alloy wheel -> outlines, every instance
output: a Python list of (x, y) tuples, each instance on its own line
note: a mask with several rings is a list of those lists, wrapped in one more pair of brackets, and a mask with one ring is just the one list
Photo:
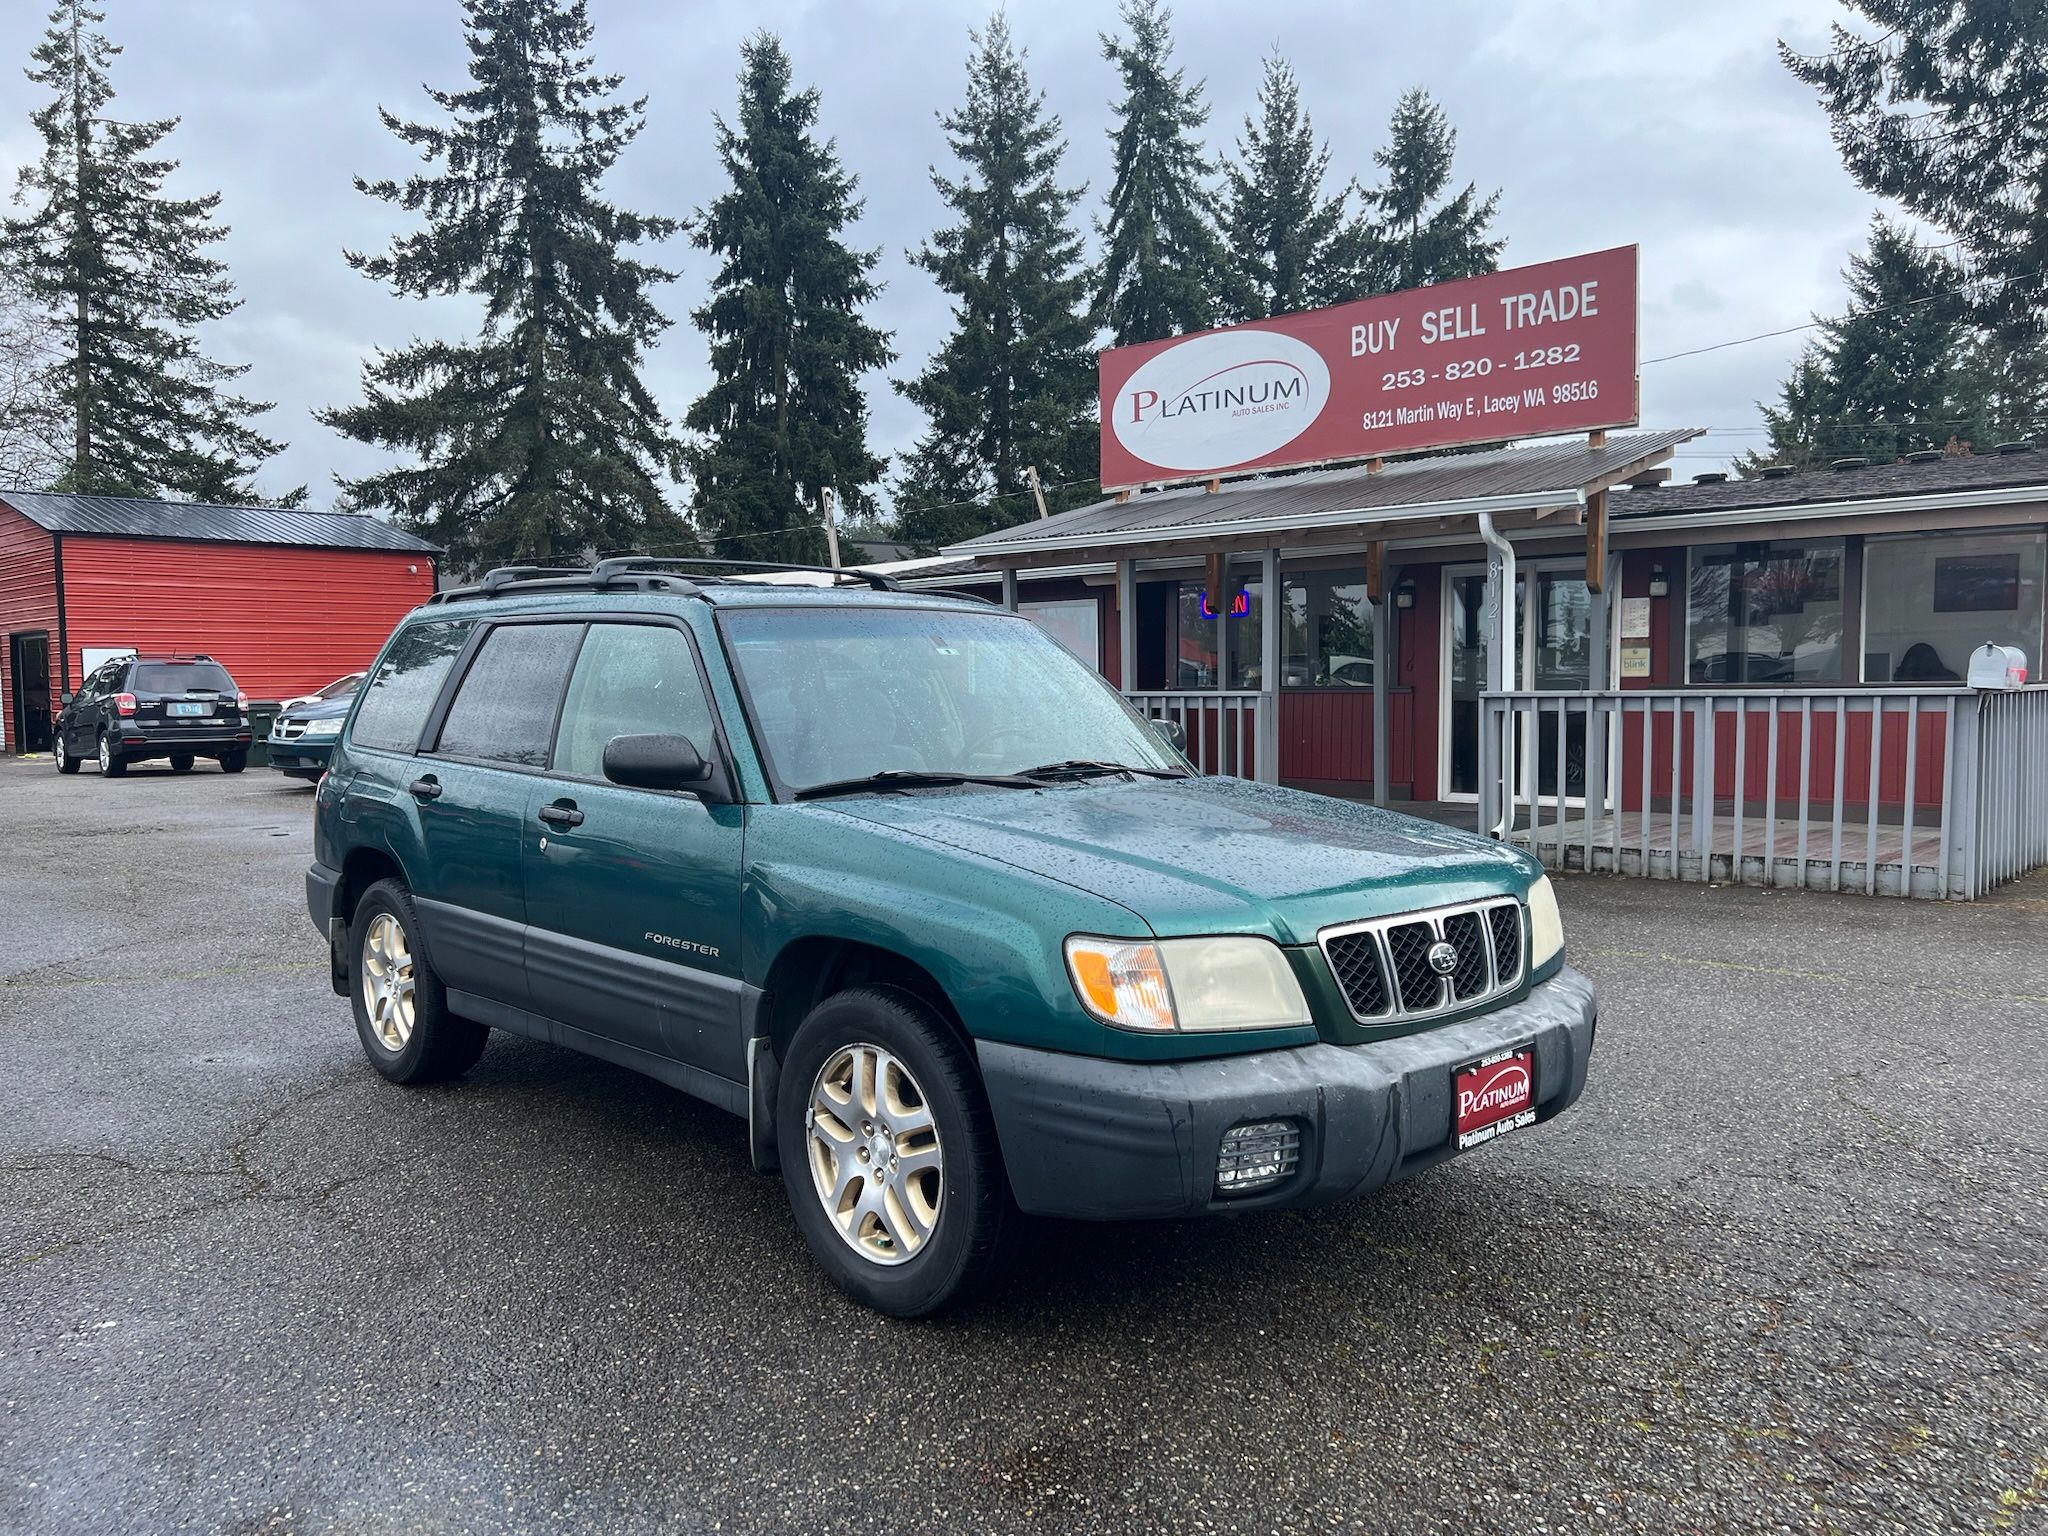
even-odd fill
[(99, 766), (102, 772), (111, 772), (112, 760), (112, 754), (109, 738), (103, 734), (99, 741), (98, 752), (98, 758)]
[(61, 733), (59, 733), (54, 743), (54, 758), (55, 764), (61, 772), (67, 763), (67, 754)]
[(861, 1041), (838, 1049), (823, 1065), (814, 1082), (806, 1118), (809, 1158), (814, 1189), (835, 1231), (858, 1254), (877, 1265), (894, 1266), (913, 1258), (931, 1238), (941, 1214), (943, 1158), (936, 1122), (924, 1092), (904, 1062), (880, 1046)]
[(415, 969), (404, 927), (394, 915), (380, 912), (373, 917), (363, 942), (361, 988), (372, 1031), (383, 1047), (394, 1052), (404, 1049), (415, 1024)]

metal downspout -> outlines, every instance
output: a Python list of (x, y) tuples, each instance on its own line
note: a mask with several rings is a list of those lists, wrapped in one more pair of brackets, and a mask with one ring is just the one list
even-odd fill
[[(1489, 561), (1489, 589), (1487, 595), (1493, 629), (1490, 639), (1487, 684), (1491, 692), (1508, 692), (1518, 677), (1515, 637), (1516, 558), (1510, 542), (1496, 529), (1489, 511), (1477, 513), (1478, 532), (1497, 558)], [(1512, 834), (1516, 811), (1515, 721), (1512, 706), (1502, 710), (1501, 733), (1496, 759), (1500, 817), (1488, 834), (1497, 840), (1506, 840)]]

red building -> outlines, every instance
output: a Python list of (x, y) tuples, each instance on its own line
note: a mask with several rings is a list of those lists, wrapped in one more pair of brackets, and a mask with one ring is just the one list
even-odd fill
[(369, 663), (399, 618), (435, 591), (437, 549), (409, 534), (366, 516), (12, 491), (0, 493), (0, 633), (7, 643), (0, 675), (0, 738), (7, 753), (44, 750), (57, 701), (102, 661), (122, 651), (203, 651), (221, 662), (252, 699), (279, 699), (306, 692)]

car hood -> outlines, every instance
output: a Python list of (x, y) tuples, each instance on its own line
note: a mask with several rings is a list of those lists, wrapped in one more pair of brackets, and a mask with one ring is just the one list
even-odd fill
[(1476, 835), (1370, 806), (1231, 778), (1191, 778), (1178, 780), (1102, 780), (1030, 791), (961, 789), (851, 797), (818, 806), (1054, 879), (1119, 903), (1162, 935), (1258, 931), (1285, 943), (1306, 943), (1321, 926), (1504, 893), (1523, 894), (1540, 872), (1526, 854)]
[(338, 718), (346, 715), (354, 700), (354, 694), (333, 699), (313, 701), (302, 705), (293, 706), (281, 711), (280, 718), (288, 717), (296, 721)]

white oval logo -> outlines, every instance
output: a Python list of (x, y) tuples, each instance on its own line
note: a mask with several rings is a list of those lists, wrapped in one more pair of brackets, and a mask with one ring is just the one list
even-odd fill
[(1225, 470), (1260, 459), (1291, 442), (1313, 423), (1330, 397), (1329, 369), (1320, 354), (1308, 343), (1276, 332), (1238, 329), (1190, 339), (1155, 355), (1137, 369), (1112, 401), (1111, 426), (1119, 443), (1134, 456), (1163, 469), (1182, 471)]

